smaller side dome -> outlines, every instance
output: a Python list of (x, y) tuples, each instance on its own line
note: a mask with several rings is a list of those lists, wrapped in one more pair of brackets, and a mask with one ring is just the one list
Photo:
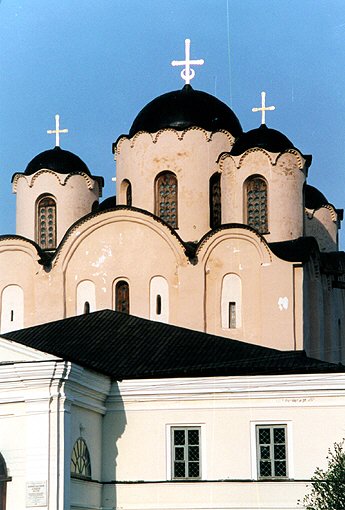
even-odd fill
[(82, 172), (90, 176), (92, 176), (87, 166), (78, 156), (71, 152), (56, 146), (54, 149), (47, 150), (39, 154), (32, 159), (27, 166), (24, 172), (25, 175), (31, 175), (42, 169), (49, 169), (61, 174), (70, 174)]
[(236, 141), (232, 149), (230, 154), (235, 156), (243, 154), (247, 150), (256, 147), (262, 148), (271, 152), (283, 152), (286, 150), (294, 148), (292, 143), (285, 135), (278, 131), (267, 127), (264, 123), (258, 128), (254, 129), (242, 134)]
[(111, 209), (116, 207), (116, 196), (110, 196), (101, 202), (96, 210), (97, 212), (104, 211)]
[(310, 185), (306, 185), (305, 188), (305, 207), (309, 209), (318, 209), (325, 205), (329, 203), (325, 196), (316, 188)]

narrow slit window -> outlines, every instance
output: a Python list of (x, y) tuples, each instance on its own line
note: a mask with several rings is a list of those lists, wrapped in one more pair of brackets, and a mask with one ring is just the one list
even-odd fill
[(216, 173), (211, 177), (210, 182), (209, 198), (210, 202), (210, 226), (212, 229), (221, 226), (221, 173)]
[(118, 282), (117, 283), (115, 289), (115, 310), (120, 312), (129, 314), (130, 309), (129, 296), (129, 286), (128, 282), (122, 280)]
[(125, 203), (128, 206), (132, 206), (132, 187), (131, 183), (128, 179), (124, 179), (121, 184), (121, 203)]
[(161, 296), (158, 294), (156, 298), (156, 313), (157, 315), (161, 315), (162, 307), (162, 303)]
[(230, 273), (223, 276), (221, 295), (221, 326), (224, 330), (229, 329), (240, 329), (242, 326), (242, 285), (240, 277), (236, 274)]
[(236, 302), (229, 302), (229, 329), (235, 329), (236, 327)]
[(90, 304), (87, 300), (84, 304), (84, 314), (86, 314), (90, 313)]
[(169, 286), (167, 281), (164, 277), (160, 276), (153, 276), (150, 282), (149, 296), (150, 302), (150, 320), (168, 323), (169, 321)]
[(126, 205), (128, 206), (132, 206), (132, 187), (130, 182), (128, 182), (126, 190)]
[(1, 296), (1, 307), (0, 328), (0, 332), (3, 333), (13, 331), (24, 327), (24, 293), (22, 288), (17, 285), (9, 285), (3, 289)]

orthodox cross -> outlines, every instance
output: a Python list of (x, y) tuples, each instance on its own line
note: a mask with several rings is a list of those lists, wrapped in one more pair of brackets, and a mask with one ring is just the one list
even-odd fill
[(47, 130), (47, 133), (50, 134), (55, 134), (56, 136), (56, 140), (55, 145), (56, 147), (60, 147), (60, 133), (68, 133), (68, 129), (61, 129), (60, 131), (60, 118), (59, 114), (56, 114), (55, 117), (55, 130)]
[(265, 124), (265, 112), (267, 111), (271, 111), (275, 110), (275, 106), (272, 106), (266, 107), (265, 103), (266, 93), (265, 91), (261, 92), (262, 105), (261, 108), (252, 108), (252, 112), (256, 112), (261, 111), (262, 115), (262, 117), (261, 124)]
[(190, 81), (194, 78), (195, 74), (194, 69), (191, 69), (190, 65), (204, 65), (204, 59), (194, 60), (190, 60), (190, 43), (191, 43), (190, 39), (185, 39), (185, 60), (179, 61), (174, 60), (171, 63), (172, 66), (185, 66), (181, 72), (181, 76), (183, 80), (184, 80), (186, 84), (190, 84)]

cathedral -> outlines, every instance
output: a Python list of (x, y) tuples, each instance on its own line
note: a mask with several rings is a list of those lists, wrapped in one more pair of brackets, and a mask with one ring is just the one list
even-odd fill
[[(0, 509), (22, 508), (136, 510), (220, 508), (245, 509), (295, 508), (316, 465), (333, 441), (344, 438), (345, 377), (344, 372), (345, 353), (345, 254), (339, 250), (338, 235), (344, 213), (307, 181), (312, 159), (282, 133), (266, 125), (265, 93), (262, 97), (260, 126), (244, 133), (235, 112), (216, 97), (191, 87), (193, 72), (187, 49), (182, 76), (186, 82), (182, 89), (162, 94), (143, 107), (129, 128), (111, 145), (116, 163), (116, 195), (102, 200), (103, 176), (94, 175), (79, 156), (60, 147), (59, 119), (56, 115), (56, 146), (35, 156), (22, 171), (13, 174), (12, 185), (16, 198), (16, 235), (0, 236), (0, 399), (0, 505)], [(312, 451), (311, 437), (317, 433), (319, 450)]]
[(304, 154), (282, 133), (265, 125), (265, 93), (262, 97), (262, 122), (259, 127), (244, 133), (239, 120), (228, 106), (212, 95), (196, 90), (187, 82), (181, 90), (166, 93), (154, 99), (140, 111), (126, 135), (120, 135), (112, 145), (117, 164), (117, 194), (101, 201), (103, 178), (95, 175), (78, 156), (60, 147), (58, 122), (56, 128), (56, 146), (35, 156), (23, 171), (13, 174), (12, 184), (16, 199), (16, 235), (0, 237), (0, 287), (1, 306), (0, 331), (5, 332), (103, 309), (112, 309), (144, 318), (283, 350), (305, 350), (314, 357), (334, 362), (345, 361), (344, 294), (345, 255), (338, 251), (338, 237), (343, 211), (328, 202), (323, 193), (306, 182), (312, 157)]

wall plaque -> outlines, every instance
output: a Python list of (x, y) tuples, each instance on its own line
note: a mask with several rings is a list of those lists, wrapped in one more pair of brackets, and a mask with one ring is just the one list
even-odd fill
[(47, 481), (31, 481), (26, 483), (26, 507), (38, 507), (47, 506)]

